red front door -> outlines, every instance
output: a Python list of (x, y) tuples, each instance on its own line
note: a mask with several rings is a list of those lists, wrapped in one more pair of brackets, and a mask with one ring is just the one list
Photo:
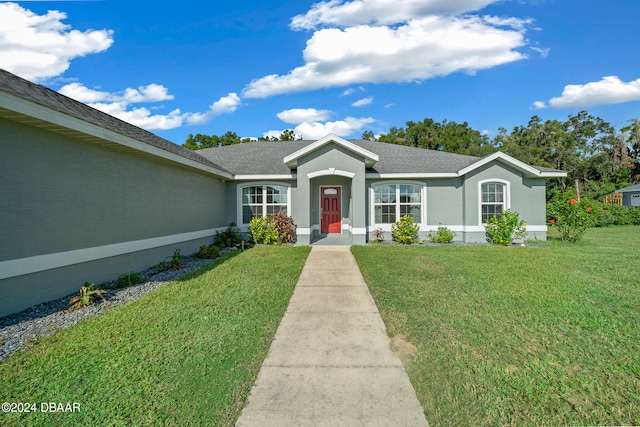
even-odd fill
[(340, 187), (321, 187), (321, 233), (325, 234), (328, 233), (341, 233), (342, 229), (341, 200)]

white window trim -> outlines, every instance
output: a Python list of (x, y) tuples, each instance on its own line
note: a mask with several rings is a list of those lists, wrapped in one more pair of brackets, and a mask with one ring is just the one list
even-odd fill
[(421, 187), (421, 222), (418, 224), (422, 230), (427, 223), (427, 187), (425, 183), (420, 181), (392, 180), (388, 181), (380, 181), (372, 183), (369, 189), (369, 201), (370, 213), (369, 228), (374, 230), (379, 228), (390, 233), (392, 224), (379, 224), (375, 222), (375, 187), (382, 185), (416, 185)]
[(243, 223), (243, 209), (242, 190), (247, 187), (258, 186), (263, 186), (263, 217), (266, 213), (266, 201), (265, 186), (282, 186), (287, 188), (287, 215), (291, 216), (291, 185), (288, 183), (273, 181), (257, 181), (255, 182), (247, 182), (237, 186), (237, 216), (236, 223), (241, 229), (245, 229), (249, 225)]
[(478, 190), (477, 194), (478, 198), (478, 226), (484, 226), (484, 223), (482, 223), (482, 185), (489, 183), (499, 183), (505, 185), (504, 204), (506, 210), (511, 209), (511, 200), (510, 181), (502, 179), (494, 178), (492, 179), (488, 179), (482, 180), (478, 182)]

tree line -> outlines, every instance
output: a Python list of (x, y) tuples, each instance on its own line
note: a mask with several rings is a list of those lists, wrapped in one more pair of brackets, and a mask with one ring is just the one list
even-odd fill
[(183, 146), (189, 149), (194, 150), (244, 143), (258, 141), (273, 141), (282, 140), (287, 141), (301, 139), (300, 137), (295, 135), (294, 131), (288, 129), (283, 131), (279, 137), (271, 136), (264, 136), (256, 139), (246, 138), (240, 138), (236, 132), (228, 131), (223, 136), (213, 135), (204, 135), (199, 133), (195, 135), (189, 134)]
[[(629, 125), (617, 130), (607, 122), (584, 111), (574, 115), (570, 115), (566, 121), (552, 120), (544, 121), (536, 115), (532, 116), (527, 125), (516, 126), (510, 132), (501, 127), (493, 140), (485, 134), (469, 126), (467, 122), (459, 123), (446, 120), (439, 122), (427, 117), (420, 122), (408, 121), (405, 127), (392, 126), (388, 132), (375, 136), (372, 130), (363, 131), (362, 139), (481, 157), (500, 151), (528, 164), (568, 171), (567, 178), (549, 180), (549, 192), (562, 191), (572, 188), (578, 195), (600, 200), (606, 195), (640, 180), (640, 119), (636, 118), (629, 121)], [(255, 141), (247, 138), (240, 139), (235, 132), (229, 131), (222, 136), (190, 135), (183, 146), (192, 150)], [(293, 130), (285, 130), (280, 137), (262, 137), (257, 140), (298, 140)]]

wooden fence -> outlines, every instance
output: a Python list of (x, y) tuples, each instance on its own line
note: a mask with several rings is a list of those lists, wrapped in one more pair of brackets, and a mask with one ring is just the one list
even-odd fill
[(622, 206), (622, 201), (623, 195), (624, 194), (615, 192), (605, 196), (604, 201), (609, 204), (615, 205)]

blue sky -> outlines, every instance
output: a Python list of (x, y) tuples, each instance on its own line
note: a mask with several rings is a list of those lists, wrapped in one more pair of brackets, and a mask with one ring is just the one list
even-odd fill
[(613, 0), (606, 2), (567, 0), (360, 0), (303, 1), (164, 2), (107, 0), (99, 1), (56, 1), (0, 2), (0, 67), (91, 105), (181, 145), (189, 134), (223, 134), (230, 129), (242, 137), (257, 137), (290, 129), (309, 140), (333, 133), (346, 138), (359, 138), (365, 129), (378, 134), (409, 120), (419, 121), (425, 118), (463, 122), (494, 137), (500, 127), (510, 130), (516, 125), (526, 125), (532, 115), (561, 120), (584, 109), (620, 128), (640, 114), (640, 26), (636, 24), (640, 9), (638, 0)]

